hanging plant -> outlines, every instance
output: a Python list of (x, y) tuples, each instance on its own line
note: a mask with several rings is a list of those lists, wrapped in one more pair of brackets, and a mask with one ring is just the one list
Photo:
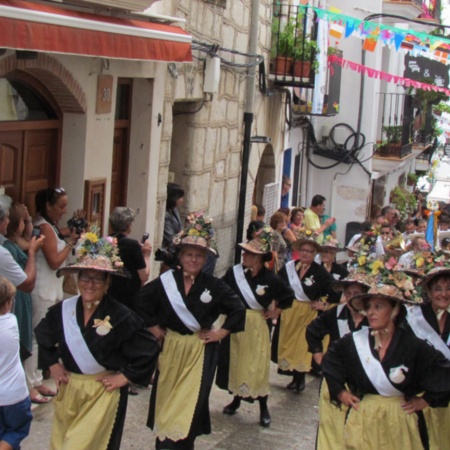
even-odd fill
[(414, 211), (417, 205), (417, 200), (414, 194), (410, 192), (405, 188), (400, 186), (396, 186), (390, 193), (390, 202), (400, 213), (403, 220), (406, 220)]

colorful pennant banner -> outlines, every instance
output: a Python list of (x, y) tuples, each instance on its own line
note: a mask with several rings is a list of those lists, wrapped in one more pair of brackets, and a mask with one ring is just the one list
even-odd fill
[(419, 55), (438, 60), (444, 63), (449, 63), (448, 55), (450, 52), (450, 37), (438, 36), (410, 29), (407, 30), (375, 22), (367, 21), (346, 15), (339, 12), (334, 9), (327, 10), (307, 5), (299, 5), (299, 8), (305, 11), (309, 9), (314, 11), (317, 15), (318, 20), (329, 22), (329, 35), (339, 40), (343, 35), (346, 39), (351, 36), (358, 37), (364, 39), (364, 48), (369, 51), (374, 51), (378, 42), (388, 46), (393, 47), (397, 51), (401, 48)]
[[(349, 69), (370, 77), (371, 78), (380, 79), (390, 83), (394, 83), (400, 86), (411, 87), (428, 91), (440, 92), (444, 93), (448, 96), (450, 96), (450, 89), (441, 87), (398, 76), (374, 69), (362, 65), (342, 58), (336, 55), (329, 55), (328, 60), (329, 64), (338, 64), (343, 68)], [(331, 66), (329, 70), (333, 70)]]

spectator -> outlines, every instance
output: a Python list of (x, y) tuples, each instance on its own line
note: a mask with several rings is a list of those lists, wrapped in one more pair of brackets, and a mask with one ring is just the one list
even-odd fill
[(259, 204), (255, 204), (257, 205), (254, 205), (255, 211), (255, 217), (253, 220), (264, 222), (265, 221), (265, 217), (266, 211), (263, 205)]
[(147, 282), (150, 272), (150, 256), (152, 251), (152, 247), (147, 239), (142, 243), (128, 237), (132, 230), (132, 225), (135, 219), (135, 213), (131, 208), (125, 207), (116, 207), (108, 219), (113, 232), (111, 236), (116, 238), (119, 251), (119, 255), (130, 278), (120, 277), (113, 277), (107, 293), (118, 301), (122, 302), (130, 309), (134, 310), (134, 300), (143, 285)]
[(246, 240), (249, 241), (256, 238), (258, 233), (259, 232), (264, 228), (265, 224), (261, 221), (256, 220), (249, 223), (246, 233)]
[(399, 259), (398, 263), (405, 269), (412, 265), (413, 261), (414, 254), (418, 252), (430, 250), (430, 246), (427, 242), (424, 237), (416, 236), (411, 241), (411, 250), (403, 254)]
[(291, 178), (286, 175), (283, 175), (282, 181), (281, 198), (280, 207), (288, 208), (289, 206), (289, 192), (291, 188), (292, 185)]
[(276, 258), (277, 262), (275, 266), (279, 271), (290, 259), (292, 243), (296, 241), (296, 237), (292, 231), (287, 226), (287, 222), (286, 215), (281, 212), (277, 212), (270, 218), (270, 226), (273, 231), (272, 236), (273, 240), (272, 245), (272, 249), (276, 254)]
[(405, 240), (407, 239), (409, 235), (413, 234), (416, 230), (416, 226), (413, 219), (408, 219), (405, 223), (405, 231), (403, 234)]
[[(73, 228), (67, 241), (58, 225), (62, 218), (67, 213), (68, 197), (63, 187), (45, 189), (38, 192), (35, 199), (37, 216), (34, 222), (35, 227), (39, 227), (45, 239), (42, 249), (36, 256), (36, 283), (32, 293), (32, 308), (33, 312), (32, 321), (33, 329), (37, 326), (46, 314), (47, 309), (63, 299), (62, 279), (56, 278), (56, 271), (60, 268), (64, 267), (69, 256), (78, 239), (77, 229)], [(42, 396), (53, 396), (57, 393), (42, 384), (43, 376), (41, 370), (37, 370), (37, 343), (33, 334), (32, 356), (26, 360), (25, 366), (29, 385), (37, 389)]]
[(305, 212), (305, 226), (307, 230), (312, 230), (314, 234), (316, 241), (320, 244), (322, 243), (324, 238), (323, 234), (324, 230), (331, 226), (335, 222), (335, 218), (331, 217), (326, 220), (322, 225), (320, 221), (320, 217), (324, 214), (326, 203), (325, 205), (326, 199), (321, 195), (317, 194), (312, 198), (311, 205)]
[(439, 219), (439, 231), (449, 231), (450, 225), (450, 219), (449, 217), (445, 215), (441, 215)]
[(394, 225), (395, 219), (395, 209), (389, 206), (382, 207), (381, 214), (384, 218), (384, 222), (388, 222), (390, 225)]
[(183, 204), (185, 192), (178, 184), (172, 183), (168, 183), (167, 188), (167, 194), (165, 218), (163, 240), (162, 244), (164, 248), (171, 246), (174, 236), (182, 230), (182, 224), (179, 212), (179, 208)]
[(376, 252), (377, 256), (381, 256), (385, 254), (385, 251), (387, 243), (393, 238), (393, 231), (389, 222), (384, 222), (381, 226), (380, 230), (380, 234), (377, 239), (376, 244)]
[[(334, 222), (328, 227), (323, 231), (323, 236), (325, 241), (329, 235), (330, 236), (334, 239), (336, 239), (336, 231), (337, 229), (336, 222)], [(324, 225), (326, 221), (330, 218), (330, 216), (326, 214), (322, 214), (324, 215), (320, 216), (321, 225)]]
[(427, 225), (427, 221), (424, 219), (419, 219), (417, 225), (416, 232), (419, 233), (426, 233)]
[(304, 226), (305, 209), (301, 207), (297, 207), (292, 209), (290, 219), (290, 228), (294, 233), (299, 229), (303, 228)]
[(25, 375), (19, 357), (19, 332), (16, 318), (11, 312), (14, 297), (16, 290), (13, 284), (4, 277), (0, 277), (0, 340), (1, 344), (0, 353), (0, 449), (5, 450), (20, 449), (20, 442), (28, 436), (32, 419), (30, 398), (27, 388)]

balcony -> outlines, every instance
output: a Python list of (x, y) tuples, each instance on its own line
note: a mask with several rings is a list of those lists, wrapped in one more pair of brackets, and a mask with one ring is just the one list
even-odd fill
[[(422, 20), (427, 23), (432, 23), (439, 24), (440, 20), (441, 0), (383, 0), (383, 8), (382, 12), (385, 14), (389, 14), (401, 16), (411, 19), (417, 19)], [(428, 26), (425, 30), (431, 30)], [(399, 22), (398, 18), (393, 20)], [(416, 30), (416, 25), (413, 26)]]
[(270, 74), (269, 78), (274, 84), (282, 86), (314, 87), (314, 78), (315, 72), (318, 68), (318, 63), (316, 56), (319, 50), (316, 40), (317, 28), (316, 15), (313, 11), (295, 5), (279, 4), (274, 4), (274, 9), (272, 27), (272, 42)]
[(72, 2), (67, 2), (64, 0), (62, 0), (61, 3), (78, 4), (82, 6), (86, 6), (90, 7), (94, 5), (101, 5), (105, 7), (123, 11), (132, 12), (142, 12), (152, 6), (152, 4), (160, 0), (76, 0)]

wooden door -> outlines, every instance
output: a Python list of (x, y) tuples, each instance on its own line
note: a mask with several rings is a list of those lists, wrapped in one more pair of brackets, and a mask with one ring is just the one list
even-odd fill
[(126, 206), (127, 190), (128, 158), (128, 127), (117, 127), (117, 123), (114, 132), (112, 169), (111, 180), (111, 188), (110, 209), (111, 213), (113, 209), (118, 206)]
[(0, 125), (0, 184), (5, 187), (5, 193), (15, 200), (26, 204), (31, 215), (35, 215), (34, 197), (37, 191), (55, 185), (59, 172), (58, 148), (59, 142), (59, 121), (48, 121), (36, 123), (29, 123), (13, 122), (8, 124), (4, 123)]

